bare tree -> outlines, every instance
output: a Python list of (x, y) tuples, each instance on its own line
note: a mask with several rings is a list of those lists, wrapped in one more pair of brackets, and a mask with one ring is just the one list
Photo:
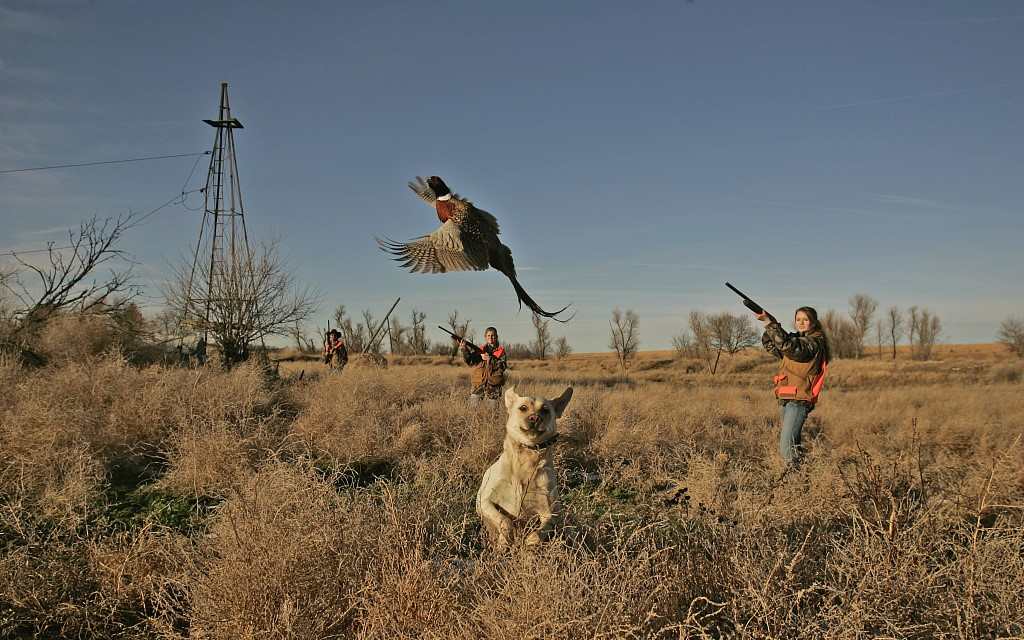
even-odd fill
[(630, 362), (637, 352), (639, 345), (638, 316), (634, 311), (628, 310), (624, 313), (616, 307), (612, 313), (610, 324), (611, 334), (609, 346), (615, 351), (618, 361), (624, 372), (627, 368)]
[(154, 340), (165, 343), (183, 340), (187, 336), (187, 332), (180, 321), (180, 317), (176, 311), (170, 308), (166, 308), (161, 311), (151, 320), (152, 336)]
[(911, 349), (911, 357), (914, 358), (915, 346), (915, 337), (920, 323), (918, 307), (912, 305), (907, 312), (907, 325), (908, 339)]
[(673, 347), (678, 357), (682, 358), (699, 357), (695, 348), (695, 341), (690, 331), (685, 328), (678, 334), (672, 337), (672, 341)]
[(289, 332), (291, 336), (295, 341), (299, 351), (308, 353), (317, 351), (315, 339), (307, 337), (306, 331), (297, 320)]
[(428, 353), (430, 349), (430, 343), (426, 336), (426, 329), (425, 324), (426, 314), (413, 308), (411, 314), (412, 325), (409, 331), (409, 337), (407, 342), (409, 349), (412, 354), (422, 355)]
[(745, 315), (741, 316), (725, 312), (707, 317), (707, 321), (710, 329), (712, 347), (720, 351), (733, 355), (745, 349), (758, 344), (760, 337), (749, 316)]
[[(69, 231), (67, 246), (58, 246), (54, 241), (47, 244), (46, 257), (42, 261), (29, 260), (23, 253), (12, 252), (13, 264), (0, 278), (0, 289), (15, 305), (7, 306), (8, 329), (11, 337), (21, 339), (26, 331), (31, 332), (53, 314), (63, 311), (74, 311), (86, 313), (114, 313), (130, 303), (139, 292), (131, 283), (131, 262), (126, 253), (116, 247), (124, 234), (140, 220), (134, 213), (123, 216), (101, 219), (95, 216), (81, 223), (78, 229)], [(97, 279), (96, 271), (105, 266), (111, 267), (106, 276)]]
[(400, 319), (394, 314), (390, 319), (390, 323), (388, 328), (390, 340), (390, 349), (393, 354), (406, 354), (410, 351), (407, 346), (407, 339), (409, 328), (401, 324)]
[[(474, 342), (474, 337), (470, 329), (471, 319), (460, 320), (458, 311), (454, 310), (449, 313), (448, 320), (448, 325), (452, 333), (462, 337), (468, 342)], [(456, 356), (459, 352), (458, 345), (454, 340), (451, 340), (451, 347), (449, 353), (449, 363), (453, 361)]]
[(521, 360), (532, 359), (534, 355), (529, 345), (522, 343), (506, 343), (504, 346), (508, 358), (514, 360)]
[(730, 314), (726, 312), (710, 315), (695, 311), (689, 315), (689, 333), (685, 331), (673, 339), (673, 343), (678, 353), (704, 360), (710, 373), (715, 375), (722, 353), (733, 355), (745, 349), (758, 344), (760, 336), (749, 317)]
[(571, 354), (573, 350), (566, 337), (562, 336), (555, 341), (554, 348), (554, 354), (556, 359), (561, 360)]
[(892, 349), (892, 359), (896, 361), (897, 353), (897, 343), (902, 338), (904, 329), (904, 321), (902, 313), (897, 306), (891, 306), (887, 312), (887, 330)]
[(706, 315), (698, 311), (692, 311), (689, 315), (688, 321), (689, 329), (693, 336), (691, 348), (694, 356), (698, 357), (704, 361), (710, 373), (715, 374), (721, 354), (720, 350), (716, 350), (712, 345), (710, 325)]
[(548, 326), (550, 321), (545, 319), (535, 313), (532, 315), (532, 322), (535, 333), (535, 338), (530, 346), (532, 352), (537, 359), (545, 360), (551, 351), (552, 345), (552, 340)]
[(348, 351), (351, 353), (360, 353), (364, 351), (366, 343), (370, 336), (363, 323), (353, 323), (352, 319), (348, 316), (344, 305), (338, 305), (334, 312), (334, 317), (336, 326), (340, 333)]
[(1004, 320), (1000, 325), (996, 340), (1009, 348), (1011, 352), (1015, 354), (1019, 357), (1024, 357), (1024, 317), (1011, 317)]
[[(363, 309), (362, 314), (367, 331), (367, 340), (364, 346), (363, 353), (367, 352), (379, 355), (381, 352), (383, 341), (383, 337), (381, 333), (385, 332), (386, 328), (377, 326), (379, 324), (375, 319), (372, 311), (368, 309)], [(369, 344), (372, 339), (373, 344)]]
[(829, 310), (821, 317), (821, 321), (829, 340), (831, 354), (837, 358), (852, 358), (857, 357), (861, 343), (859, 329), (850, 319), (842, 316), (833, 310)]
[(856, 329), (855, 352), (855, 357), (863, 358), (867, 336), (872, 324), (872, 320), (878, 306), (878, 302), (866, 294), (859, 293), (849, 298), (849, 314), (853, 325)]
[[(238, 253), (218, 266), (218, 272), (211, 277), (209, 264), (196, 264), (193, 272), (192, 264), (180, 263), (165, 290), (167, 305), (178, 313), (193, 331), (207, 335), (218, 345), (224, 364), (230, 365), (247, 359), (251, 346), (269, 336), (288, 336), (294, 324), (308, 319), (316, 311), (316, 296), (311, 289), (298, 287), (293, 275), (279, 254), (276, 243), (262, 244), (255, 252)], [(205, 307), (205, 301), (209, 301), (209, 313)]]
[(885, 337), (886, 337), (884, 321), (880, 318), (875, 322), (876, 333), (876, 337), (879, 359), (880, 361), (883, 357), (883, 347), (885, 343)]
[(918, 317), (917, 334), (917, 343), (913, 353), (915, 359), (922, 360), (926, 360), (930, 359), (934, 345), (935, 345), (941, 333), (941, 323), (939, 317), (931, 312), (927, 309), (922, 309)]

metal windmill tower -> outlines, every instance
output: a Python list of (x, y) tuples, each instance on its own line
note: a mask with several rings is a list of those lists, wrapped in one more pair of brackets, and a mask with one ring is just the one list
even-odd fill
[(222, 348), (230, 350), (237, 346), (244, 351), (258, 305), (253, 290), (253, 260), (249, 245), (237, 165), (234, 131), (243, 128), (242, 123), (231, 115), (227, 83), (222, 81), (218, 118), (203, 120), (216, 130), (204, 192), (204, 211), (186, 291), (186, 305), (185, 324), (202, 334), (203, 345), (208, 344), (211, 330), (223, 341)]

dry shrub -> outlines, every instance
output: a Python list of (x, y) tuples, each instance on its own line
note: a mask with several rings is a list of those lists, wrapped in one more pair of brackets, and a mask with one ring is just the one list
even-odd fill
[[(410, 364), (388, 370), (357, 369), (277, 388), (250, 366), (231, 371), (135, 369), (109, 356), (86, 364), (64, 363), (39, 372), (0, 367), (14, 388), (0, 400), (0, 620), (18, 620), (14, 634), (84, 637), (517, 637), (986, 637), (1024, 635), (1024, 442), (1024, 406), (1019, 385), (997, 371), (942, 363), (842, 362), (804, 430), (807, 454), (799, 471), (783, 474), (777, 451), (779, 408), (770, 395), (771, 363), (713, 377), (664, 366), (626, 377), (600, 373), (601, 358), (567, 360), (545, 370), (523, 365), (513, 371), (519, 394), (555, 396), (571, 381), (576, 390), (554, 452), (566, 513), (554, 541), (535, 549), (493, 553), (481, 532), (473, 501), (483, 470), (497, 458), (503, 436), (505, 407), (469, 406), (465, 368)], [(93, 526), (109, 515), (107, 488), (120, 466), (154, 461), (141, 491), (159, 487), (187, 496), (228, 496), (212, 517), (193, 529), (159, 527), (156, 516), (120, 529)]]
[(0, 350), (0, 386), (5, 392), (0, 394), (0, 411), (7, 409), (11, 404), (13, 399), (10, 390), (13, 390), (23, 374), (21, 365), (17, 356), (10, 352)]
[(228, 424), (221, 422), (208, 423), (204, 420), (196, 420), (175, 432), (167, 446), (168, 468), (158, 483), (160, 487), (179, 494), (223, 497), (246, 480), (254, 471), (267, 453), (266, 445), (274, 443), (274, 439), (264, 430), (242, 435)]
[(988, 377), (991, 382), (998, 383), (1020, 383), (1024, 378), (1024, 364), (1016, 363), (998, 365), (991, 370)]
[(97, 636), (104, 631), (100, 616), (89, 615), (95, 603), (94, 596), (96, 583), (81, 548), (69, 543), (41, 544), (41, 540), (33, 539), (34, 545), (25, 544), (5, 551), (0, 560), (0, 632), (6, 637), (84, 637)]
[(360, 549), (375, 538), (364, 527), (376, 517), (363, 511), (314, 475), (282, 466), (266, 468), (223, 505), (202, 553), (203, 559), (190, 587), (193, 633), (210, 638), (277, 637), (313, 638), (342, 633), (352, 624), (354, 602), (368, 558)]
[(110, 626), (121, 636), (152, 637), (179, 637), (187, 626), (190, 615), (185, 588), (194, 565), (195, 545), (189, 538), (158, 526), (148, 524), (136, 530), (118, 533), (105, 540), (88, 542), (86, 546), (86, 555), (94, 577), (95, 588), (94, 597), (98, 607), (111, 622)]
[(59, 315), (47, 320), (37, 338), (37, 349), (50, 360), (66, 362), (71, 361), (81, 361), (101, 354), (115, 346), (117, 342), (113, 326), (105, 316), (91, 314)]
[[(235, 434), (264, 433), (275, 402), (256, 367), (240, 367), (236, 371), (136, 369), (115, 354), (78, 362), (71, 362), (26, 374), (10, 392), (10, 407), (0, 419), (0, 445), (4, 454), (0, 463), (0, 491), (44, 517), (66, 520), (72, 528), (81, 522), (109, 479), (117, 483), (136, 483), (159, 473), (169, 460), (184, 469), (190, 466), (174, 455), (186, 439), (187, 425), (204, 424), (229, 425)], [(229, 467), (230, 479), (220, 484), (230, 483), (236, 475)]]
[[(315, 456), (328, 458), (336, 465), (354, 465), (402, 459), (460, 449), (469, 442), (479, 444), (477, 438), (499, 415), (489, 408), (473, 409), (466, 404), (464, 392), (458, 391), (453, 379), (442, 379), (408, 367), (391, 371), (368, 369), (346, 370), (345, 375), (327, 377), (302, 389), (302, 396), (296, 400), (304, 409), (291, 428), (304, 448)], [(473, 445), (470, 450), (479, 451), (479, 446)]]

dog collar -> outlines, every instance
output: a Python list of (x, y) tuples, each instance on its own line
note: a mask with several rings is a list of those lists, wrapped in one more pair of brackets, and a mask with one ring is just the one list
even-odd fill
[(522, 444), (523, 447), (533, 450), (543, 450), (548, 448), (554, 444), (559, 438), (559, 434), (555, 432), (554, 436), (543, 442), (533, 445)]

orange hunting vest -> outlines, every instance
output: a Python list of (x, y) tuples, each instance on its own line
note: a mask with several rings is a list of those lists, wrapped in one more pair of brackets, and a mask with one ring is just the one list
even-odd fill
[(779, 373), (773, 379), (775, 394), (778, 399), (797, 400), (805, 401), (815, 404), (822, 390), (829, 363), (823, 361), (823, 355), (819, 353), (814, 359), (808, 362), (797, 362), (784, 355)]
[[(505, 380), (504, 371), (490, 371), (490, 368), (485, 363), (481, 362), (472, 369), (472, 383), (474, 387), (478, 387), (486, 383), (492, 386), (498, 387), (503, 386)], [(504, 346), (500, 346), (491, 353), (492, 358), (501, 358), (505, 353)], [(486, 352), (486, 345), (480, 347), (481, 351)]]

